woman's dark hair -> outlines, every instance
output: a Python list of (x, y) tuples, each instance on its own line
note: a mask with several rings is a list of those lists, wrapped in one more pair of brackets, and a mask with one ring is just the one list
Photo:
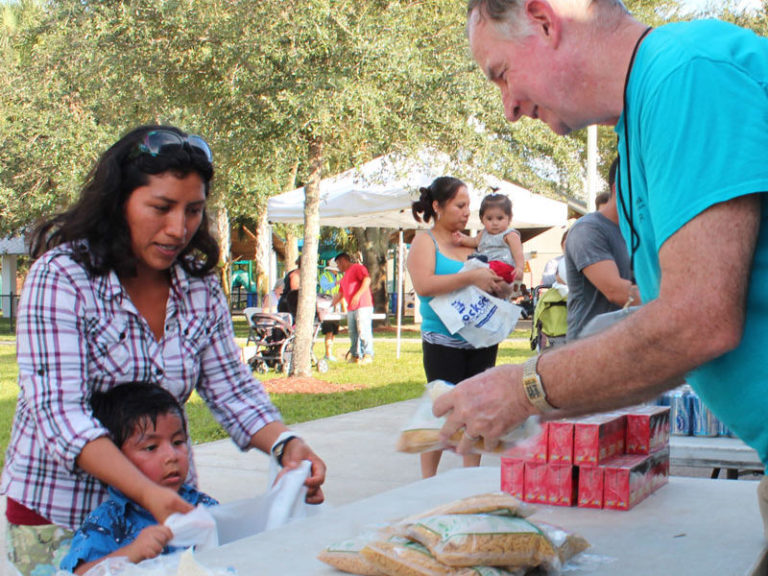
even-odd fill
[[(209, 194), (214, 171), (212, 164), (203, 152), (187, 145), (170, 147), (155, 155), (139, 151), (139, 145), (148, 133), (157, 130), (170, 131), (185, 137), (185, 133), (172, 126), (148, 125), (132, 130), (104, 152), (89, 174), (77, 202), (69, 208), (40, 225), (32, 234), (31, 253), (35, 259), (46, 251), (67, 242), (73, 242), (74, 259), (81, 264), (94, 276), (106, 275), (113, 270), (120, 276), (136, 276), (137, 257), (132, 252), (130, 233), (124, 213), (125, 204), (133, 191), (148, 184), (150, 175), (169, 173), (181, 178), (196, 172), (204, 183), (206, 198)], [(178, 259), (183, 268), (192, 276), (205, 276), (217, 265), (219, 257), (219, 245), (210, 233), (207, 213), (204, 213), (200, 226)]]
[(427, 223), (432, 219), (436, 219), (436, 213), (433, 207), (433, 202), (437, 201), (439, 206), (443, 206), (455, 197), (459, 189), (467, 186), (463, 181), (453, 177), (438, 177), (427, 187), (419, 188), (420, 196), (419, 200), (413, 202), (411, 207), (414, 218), (419, 222)]
[(512, 203), (509, 197), (501, 193), (494, 193), (486, 195), (481, 202), (479, 212), (479, 216), (481, 220), (487, 210), (494, 208), (500, 208), (511, 220), (512, 216)]
[(174, 396), (160, 386), (150, 383), (136, 382), (119, 385), (105, 392), (93, 392), (90, 402), (93, 414), (109, 432), (116, 446), (121, 447), (124, 443), (136, 430), (140, 425), (144, 431), (149, 421), (155, 427), (158, 417), (167, 414), (176, 414), (181, 420), (185, 435), (187, 434), (186, 424), (182, 408)]

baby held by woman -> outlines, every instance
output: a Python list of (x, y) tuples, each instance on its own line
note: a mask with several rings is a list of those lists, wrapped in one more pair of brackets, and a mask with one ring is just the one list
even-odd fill
[(475, 256), (480, 255), (481, 259), (488, 262), (490, 269), (510, 284), (514, 284), (516, 288), (514, 292), (519, 290), (518, 283), (522, 282), (525, 264), (520, 233), (510, 226), (512, 218), (512, 202), (505, 194), (495, 193), (485, 196), (482, 200), (479, 213), (484, 229), (476, 237), (471, 237), (459, 232), (453, 233), (453, 239), (456, 245), (476, 248)]

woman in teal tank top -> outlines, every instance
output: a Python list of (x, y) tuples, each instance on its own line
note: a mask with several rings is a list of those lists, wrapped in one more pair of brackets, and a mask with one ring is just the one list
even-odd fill
[[(467, 187), (462, 181), (451, 177), (439, 177), (428, 187), (420, 189), (420, 199), (412, 204), (412, 212), (416, 221), (434, 224), (430, 230), (417, 232), (408, 255), (407, 266), (415, 290), (419, 297), (422, 320), (423, 360), (427, 381), (441, 379), (451, 383), (457, 383), (495, 365), (497, 346), (476, 349), (459, 336), (452, 335), (429, 305), (429, 301), (435, 296), (473, 285), (491, 294), (502, 294), (508, 289), (505, 281), (487, 268), (459, 272), (473, 249), (454, 244), (453, 233), (465, 230), (470, 214), (470, 200)], [(421, 453), (421, 471), (424, 478), (436, 475), (442, 451)], [(464, 466), (479, 466), (480, 454), (471, 454), (464, 457)]]

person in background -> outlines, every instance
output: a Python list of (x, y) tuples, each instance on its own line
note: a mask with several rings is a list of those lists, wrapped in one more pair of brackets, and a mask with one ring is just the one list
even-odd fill
[(565, 230), (561, 238), (561, 246), (562, 254), (548, 260), (542, 273), (541, 285), (547, 287), (551, 287), (557, 282), (567, 286), (567, 275), (565, 271), (565, 248), (568, 230)]
[[(159, 485), (176, 491), (183, 500), (193, 506), (212, 506), (218, 504), (216, 500), (185, 483), (189, 469), (189, 444), (186, 424), (182, 408), (174, 397), (162, 387), (149, 383), (132, 383), (115, 387), (105, 392), (93, 392), (91, 403), (94, 417), (109, 431), (109, 437), (131, 463), (150, 480)], [(174, 536), (171, 529), (161, 524), (142, 506), (128, 498), (118, 490), (110, 487), (108, 498), (93, 511), (74, 535), (70, 549), (60, 565), (61, 569), (82, 575), (106, 558), (122, 556), (134, 563), (178, 550), (168, 544)]]
[[(195, 390), (239, 448), (281, 454), (284, 467), (294, 468), (304, 460), (312, 461), (312, 473), (307, 482), (309, 503), (322, 502), (325, 465), (299, 436), (289, 431), (262, 386), (241, 361), (228, 303), (216, 273), (220, 248), (209, 232), (206, 206), (214, 172), (212, 152), (203, 139), (170, 126), (144, 126), (127, 133), (102, 154), (91, 171), (76, 204), (45, 222), (34, 233), (30, 248), (34, 259), (21, 292), (16, 327), (20, 392), (0, 484), (0, 493), (6, 495), (8, 558), (22, 574), (48, 573), (71, 534), (106, 497), (110, 485), (143, 507), (161, 524), (173, 512), (187, 513), (193, 507), (174, 490), (154, 483), (131, 463), (108, 436), (108, 432), (93, 415), (89, 403), (92, 393), (139, 380), (164, 386), (183, 404)], [(194, 465), (186, 481), (195, 486)]]
[(498, 193), (494, 193), (485, 196), (481, 202), (479, 214), (484, 230), (474, 237), (468, 236), (459, 231), (453, 234), (453, 241), (459, 246), (476, 248), (476, 253), (482, 256), (492, 270), (508, 283), (522, 282), (525, 266), (520, 232), (510, 226), (512, 218), (512, 203), (508, 196)]
[(598, 194), (595, 198), (595, 210), (599, 211), (602, 206), (610, 201), (611, 197), (611, 194), (616, 192), (605, 191)]
[(277, 279), (273, 288), (264, 298), (262, 306), (262, 311), (268, 313), (274, 313), (278, 311), (278, 305), (284, 291), (285, 283), (284, 279)]
[[(407, 268), (420, 303), (424, 371), (428, 382), (440, 379), (452, 384), (479, 373), (495, 365), (498, 345), (476, 349), (459, 335), (452, 335), (429, 304), (433, 297), (451, 292), (467, 286), (475, 286), (488, 293), (503, 295), (508, 283), (487, 266), (463, 272), (462, 267), (473, 250), (469, 247), (455, 245), (454, 234), (465, 229), (470, 215), (469, 205), (470, 201), (467, 187), (461, 180), (450, 177), (438, 177), (427, 187), (420, 189), (420, 199), (412, 204), (412, 212), (417, 222), (433, 223), (430, 230), (416, 232), (407, 260)], [(436, 475), (442, 451), (432, 451), (420, 454), (422, 476), (426, 478)], [(463, 457), (463, 466), (479, 466), (481, 458), (480, 454), (468, 454)]]
[[(606, 330), (529, 360), (524, 365), (504, 364), (468, 380), (435, 401), (434, 413), (447, 418), (442, 434), (449, 436), (461, 428), (491, 443), (533, 413), (554, 417), (609, 410), (649, 400), (685, 380), (721, 421), (757, 452), (768, 470), (768, 365), (763, 358), (768, 342), (768, 236), (765, 214), (768, 168), (765, 158), (768, 142), (768, 40), (737, 26), (715, 20), (676, 22), (654, 29), (633, 18), (619, 0), (471, 0), (468, 9), (468, 39), (473, 56), (486, 76), (500, 88), (506, 117), (513, 122), (524, 116), (543, 121), (557, 134), (566, 134), (595, 123), (616, 126), (620, 162), (617, 183), (621, 227), (644, 305)], [(766, 475), (758, 485), (758, 500), (768, 538), (768, 479)], [(457, 450), (470, 449), (469, 441)]]
[[(318, 278), (318, 294), (323, 296), (333, 303), (333, 298), (339, 291), (339, 269), (334, 259), (330, 259), (325, 268)], [(328, 362), (334, 362), (337, 360), (333, 354), (333, 348), (335, 335), (339, 333), (340, 323), (338, 320), (322, 320), (320, 330), (324, 336), (325, 358)], [(329, 303), (328, 309), (333, 310)]]
[(299, 294), (300, 280), (301, 254), (295, 261), (296, 267), (288, 272), (283, 279), (284, 285), (283, 293), (278, 303), (277, 312), (291, 313), (291, 324), (295, 323), (297, 314)]
[(609, 170), (609, 200), (601, 205), (598, 211), (586, 214), (571, 226), (565, 248), (566, 275), (568, 282), (568, 322), (567, 341), (576, 339), (586, 324), (597, 315), (617, 310), (625, 306), (641, 303), (637, 287), (631, 282), (632, 274), (629, 255), (618, 224), (619, 219), (615, 188), (615, 179), (618, 162), (616, 157)]
[(350, 355), (350, 361), (360, 364), (371, 364), (374, 355), (372, 323), (373, 309), (373, 298), (371, 290), (371, 280), (367, 269), (364, 265), (357, 263), (352, 263), (350, 256), (346, 253), (340, 253), (335, 258), (336, 264), (343, 275), (339, 285), (340, 289), (333, 299), (332, 306), (337, 305), (343, 297), (347, 304), (347, 310), (348, 328), (351, 342)]

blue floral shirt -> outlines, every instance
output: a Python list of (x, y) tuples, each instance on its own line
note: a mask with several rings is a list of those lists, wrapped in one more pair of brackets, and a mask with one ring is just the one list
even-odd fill
[[(143, 529), (157, 523), (154, 517), (145, 509), (128, 498), (113, 487), (108, 488), (109, 498), (95, 509), (75, 533), (70, 550), (61, 562), (60, 569), (73, 571), (78, 565), (100, 559), (134, 541)], [(179, 491), (179, 495), (186, 501), (193, 505), (212, 506), (218, 504), (216, 500), (186, 484)], [(167, 546), (162, 553), (166, 554), (179, 550), (179, 548)]]

